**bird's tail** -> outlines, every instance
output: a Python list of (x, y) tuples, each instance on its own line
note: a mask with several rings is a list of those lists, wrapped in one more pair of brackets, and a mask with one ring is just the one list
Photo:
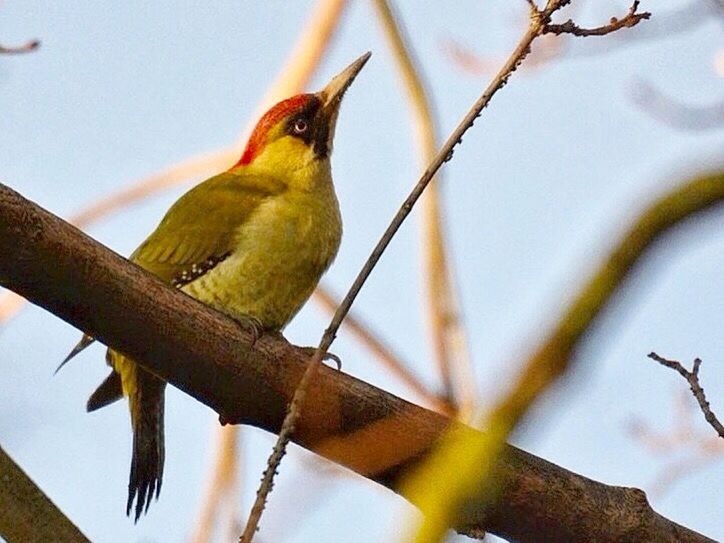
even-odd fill
[(157, 499), (161, 488), (164, 463), (164, 396), (166, 383), (143, 369), (130, 359), (115, 351), (108, 349), (106, 357), (108, 362), (114, 370), (88, 401), (88, 409), (92, 411), (116, 400), (121, 388), (124, 395), (128, 397), (133, 435), (133, 449), (128, 488), (127, 515), (130, 515), (135, 503), (134, 517), (137, 522), (142, 513), (146, 512), (154, 495)]
[(134, 521), (137, 522), (142, 512), (146, 513), (154, 494), (157, 499), (161, 489), (165, 453), (164, 446), (164, 394), (166, 382), (136, 366), (135, 370), (136, 384), (129, 396), (129, 403), (133, 433), (133, 449), (128, 489), (127, 514), (129, 516), (135, 499), (135, 514)]

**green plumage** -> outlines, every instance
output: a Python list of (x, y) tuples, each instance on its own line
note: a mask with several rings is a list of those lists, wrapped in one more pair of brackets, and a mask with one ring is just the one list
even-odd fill
[[(279, 331), (293, 318), (312, 293), (322, 275), (336, 256), (342, 233), (341, 218), (331, 176), (330, 154), (341, 98), (369, 57), (368, 52), (335, 77), (320, 93), (299, 95), (276, 104), (260, 120), (239, 163), (228, 171), (207, 180), (187, 192), (170, 208), (158, 226), (130, 257), (132, 261), (175, 287), (238, 320), (251, 317), (265, 329)], [(113, 402), (122, 393), (128, 396), (133, 432), (133, 450), (128, 490), (127, 515), (135, 505), (136, 521), (160, 491), (164, 464), (164, 393), (166, 383), (122, 354), (109, 349), (106, 358), (114, 371), (90, 398), (87, 410), (94, 410)], [(92, 338), (85, 336), (63, 363), (92, 343)]]
[(169, 283), (178, 278), (193, 266), (214, 257), (219, 257), (233, 250), (237, 230), (249, 217), (264, 199), (286, 191), (286, 185), (268, 176), (246, 175), (226, 172), (209, 179), (190, 190), (174, 203), (156, 229), (133, 253), (129, 259)]

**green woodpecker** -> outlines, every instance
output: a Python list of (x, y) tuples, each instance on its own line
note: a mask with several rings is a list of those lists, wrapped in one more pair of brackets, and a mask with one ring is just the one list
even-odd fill
[[(259, 120), (238, 163), (226, 172), (206, 180), (184, 194), (168, 211), (156, 229), (131, 256), (130, 260), (190, 295), (239, 320), (252, 319), (268, 331), (281, 331), (304, 304), (335, 257), (340, 243), (342, 228), (339, 208), (332, 180), (330, 158), (337, 119), (342, 97), (369, 57), (369, 52), (351, 64), (318, 93), (297, 95), (275, 105)], [(131, 511), (135, 499), (135, 521), (148, 507), (153, 496), (160, 492), (164, 462), (164, 391), (166, 383), (117, 351), (108, 349), (106, 358), (113, 371), (90, 397), (86, 409), (93, 411), (110, 404), (124, 395), (128, 396), (133, 434), (133, 449), (128, 491), (127, 514)], [(69, 360), (94, 340), (85, 336), (63, 363)]]

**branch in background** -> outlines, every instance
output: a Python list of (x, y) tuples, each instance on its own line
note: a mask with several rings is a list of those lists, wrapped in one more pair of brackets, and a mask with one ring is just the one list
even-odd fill
[[(441, 49), (454, 65), (466, 72), (476, 76), (490, 76), (495, 74), (500, 66), (505, 60), (504, 55), (480, 55), (454, 38), (448, 38), (441, 44)], [(522, 73), (533, 71), (542, 67), (554, 60), (562, 57), (566, 54), (568, 47), (567, 41), (556, 35), (548, 34), (539, 37), (536, 41), (535, 46), (530, 52), (525, 63), (521, 68)], [(531, 10), (539, 11), (534, 2), (528, 2), (529, 10), (521, 17), (516, 17), (517, 26), (524, 30), (530, 23)], [(575, 15), (582, 4), (580, 2), (575, 5), (569, 7), (568, 13)]]
[[(0, 284), (14, 290), (106, 344), (138, 361), (142, 366), (220, 413), (229, 422), (250, 424), (274, 432), (279, 431), (288, 404), (309, 361), (306, 350), (289, 345), (282, 337), (265, 335), (252, 344), (252, 333), (231, 319), (167, 285), (4, 186), (0, 185)], [(638, 541), (709, 543), (713, 541), (654, 513), (640, 490), (604, 485), (568, 471), (518, 449), (507, 445), (493, 482), (500, 490), (500, 498), (494, 506), (480, 499), (487, 491), (482, 485), (460, 510), (456, 524), (463, 533), (478, 534), (483, 530), (520, 543), (538, 542), (544, 532), (548, 541), (568, 543)], [(443, 416), (414, 405), (334, 369), (321, 367), (311, 386), (309, 397), (293, 438), (300, 445), (400, 493), (399, 479), (422, 460), (451, 424), (468, 434), (482, 435)]]
[(632, 99), (638, 107), (653, 118), (674, 128), (685, 130), (707, 130), (721, 128), (724, 124), (724, 101), (703, 107), (696, 107), (678, 102), (662, 93), (651, 84), (644, 81), (638, 81), (633, 90)]
[[(506, 59), (501, 55), (480, 55), (453, 38), (447, 38), (441, 45), (442, 52), (450, 59), (453, 64), (465, 72), (475, 76), (489, 76), (495, 73), (499, 66)], [(523, 73), (529, 73), (546, 65), (552, 61), (563, 57), (567, 50), (565, 41), (558, 36), (552, 35), (540, 36), (537, 46), (531, 51), (522, 70)]]
[[(443, 398), (440, 397), (428, 389), (415, 374), (411, 367), (407, 364), (393, 351), (391, 347), (379, 339), (379, 335), (372, 333), (372, 329), (367, 323), (363, 323), (359, 318), (351, 314), (344, 320), (343, 327), (371, 354), (396, 377), (402, 382), (424, 402), (436, 411), (450, 416), (455, 412), (455, 408)], [(338, 299), (325, 289), (319, 288), (315, 291), (316, 301), (332, 314), (339, 305)]]
[[(576, 349), (588, 336), (598, 317), (650, 246), (665, 232), (691, 216), (724, 202), (724, 171), (716, 174), (696, 178), (654, 203), (638, 219), (574, 300), (550, 335), (534, 353), (515, 382), (506, 398), (496, 406), (479, 426), (488, 432), (482, 437), (472, 441), (451, 437), (420, 471), (417, 479), (411, 482), (411, 491), (429, 507), (441, 507), (434, 499), (438, 492), (454, 503), (452, 496), (463, 496), (479, 485), (483, 475), (490, 476), (503, 441), (524, 416), (535, 400), (563, 375), (571, 365)], [(437, 485), (435, 497), (424, 484), (424, 477), (433, 477), (433, 473), (446, 484)], [(448, 519), (449, 512), (435, 509), (433, 519), (439, 523)]]
[[(692, 371), (687, 370), (680, 362), (666, 359), (653, 352), (647, 356), (662, 365), (677, 371), (689, 384), (691, 391), (707, 421), (722, 439), (724, 439), (724, 426), (712, 411), (709, 403), (706, 399), (704, 391), (699, 382), (699, 372), (702, 361), (697, 357), (694, 361)], [(724, 180), (721, 181), (724, 185)]]
[[(413, 539), (418, 543), (435, 543), (442, 540), (448, 528), (453, 522), (461, 505), (481, 485), (487, 489), (487, 500), (493, 502), (497, 489), (491, 484), (499, 455), (503, 453), (505, 442), (539, 395), (549, 388), (567, 369), (571, 352), (590, 327), (592, 320), (630, 268), (624, 266), (619, 277), (595, 277), (591, 285), (573, 305), (562, 321), (560, 327), (531, 359), (508, 395), (501, 400), (481, 422), (480, 427), (486, 429), (486, 434), (464, 435), (452, 432), (406, 482), (406, 489), (423, 511), (424, 517)], [(518, 67), (530, 52), (532, 43), (550, 27), (552, 15), (568, 4), (571, 0), (548, 0), (543, 10), (531, 9), (530, 25), (516, 47), (489, 86), (493, 93), (505, 84), (513, 71)], [(718, 188), (724, 198), (724, 185), (719, 178), (704, 180), (705, 185), (720, 183)], [(648, 12), (636, 17), (634, 24), (648, 17)], [(629, 12), (635, 12), (638, 5), (636, 0)], [(428, 484), (433, 477), (440, 482), (435, 485)], [(610, 265), (620, 265), (620, 261), (614, 260)]]
[[(445, 234), (443, 226), (441, 197), (439, 188), (442, 178), (438, 175), (430, 184), (422, 200), (421, 247), (423, 254), (422, 268), (424, 279), (423, 299), (427, 306), (428, 321), (434, 353), (443, 385), (444, 397), (458, 408), (462, 421), (474, 412), (476, 396), (475, 382), (465, 329), (462, 319), (457, 287), (446, 250)], [(421, 170), (433, 161), (438, 145), (432, 106), (422, 79), (421, 72), (399, 18), (393, 12), (387, 0), (374, 0), (374, 5), (400, 75), (411, 109), (415, 137)]]
[(215, 455), (207, 482), (207, 488), (202, 494), (199, 511), (193, 525), (192, 543), (204, 543), (212, 541), (219, 511), (225, 510), (229, 511), (230, 524), (234, 525), (238, 524), (236, 508), (227, 506), (238, 503), (240, 496), (239, 466), (238, 451), (238, 434), (236, 427), (230, 426), (220, 427), (215, 423), (212, 431), (216, 436), (216, 442), (213, 448)]
[[(661, 13), (632, 33), (618, 33), (610, 36), (603, 46), (601, 42), (591, 40), (577, 41), (573, 44), (567, 44), (551, 33), (539, 41), (526, 63), (526, 70), (539, 67), (555, 59), (598, 56), (620, 48), (634, 46), (638, 43), (671, 38), (679, 34), (692, 31), (710, 22), (718, 23), (723, 20), (724, 11), (722, 0), (693, 0), (683, 6)], [(456, 67), (474, 76), (488, 76), (493, 74), (498, 65), (504, 60), (500, 55), (487, 55), (479, 53), (455, 39), (446, 38), (440, 48)]]
[(13, 54), (22, 54), (31, 52), (37, 50), (39, 47), (41, 42), (38, 40), (31, 40), (22, 45), (13, 47), (9, 47), (0, 45), (0, 54), (12, 55)]
[(670, 418), (673, 422), (672, 428), (666, 432), (656, 431), (641, 419), (632, 419), (627, 425), (628, 434), (643, 447), (658, 456), (666, 455), (670, 459), (659, 469), (659, 473), (648, 487), (652, 496), (661, 497), (675, 482), (724, 458), (724, 441), (717, 435), (711, 433), (708, 429), (705, 433), (695, 430), (697, 421), (693, 415), (701, 412), (694, 408), (691, 395), (682, 391), (675, 395), (675, 414)]
[(78, 529), (28, 476), (7, 454), (0, 446), (0, 538), (9, 543), (45, 543), (49, 541), (60, 543), (91, 543)]
[[(270, 456), (245, 529), (238, 543), (251, 543), (264, 509), (267, 498), (273, 487), (274, 479), (300, 415), (309, 384), (321, 365), (324, 357), (335, 338), (338, 330), (360, 291), (394, 236), (443, 163), (452, 160), (456, 145), (462, 142), (463, 136), (481, 114), (492, 98), (507, 82), (510, 76), (529, 53), (531, 43), (539, 36), (550, 21), (551, 14), (567, 4), (571, 0), (549, 0), (547, 7), (541, 12), (532, 17), (531, 26), (499, 73), (487, 87), (449, 137), (400, 207), (355, 279), (352, 285), (337, 309), (295, 391), (277, 439)], [(438, 540), (450, 524), (449, 518), (440, 518), (432, 511), (433, 507), (452, 508), (456, 505), (442, 505), (443, 499), (429, 490), (429, 485), (423, 484), (421, 495), (425, 494), (432, 501), (424, 500), (423, 511), (428, 514), (423, 528), (430, 528), (431, 540)], [(451, 483), (448, 488), (452, 491), (457, 483)], [(431, 511), (435, 521), (429, 521)], [(448, 497), (444, 491), (439, 496)], [(508, 429), (501, 434), (507, 436)]]
[(581, 37), (594, 36), (603, 36), (620, 30), (624, 28), (631, 28), (643, 20), (650, 18), (651, 14), (649, 12), (637, 13), (640, 2), (639, 0), (635, 0), (626, 15), (620, 19), (612, 17), (609, 24), (594, 28), (587, 29), (579, 26), (571, 19), (561, 24), (546, 24), (543, 31), (544, 34), (553, 34), (557, 35), (564, 34), (570, 34)]

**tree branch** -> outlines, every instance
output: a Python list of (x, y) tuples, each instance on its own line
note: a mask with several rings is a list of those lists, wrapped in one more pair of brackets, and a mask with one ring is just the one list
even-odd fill
[(663, 358), (654, 352), (652, 352), (647, 356), (662, 365), (677, 371), (689, 384), (692, 393), (698, 403), (701, 410), (704, 415), (706, 420), (714, 429), (720, 437), (724, 439), (724, 426), (712, 411), (709, 403), (706, 399), (704, 391), (699, 381), (699, 371), (702, 361), (698, 357), (694, 361), (692, 371), (687, 370), (680, 362)]
[[(272, 432), (279, 431), (287, 406), (310, 358), (278, 336), (263, 336), (251, 347), (251, 333), (229, 318), (172, 288), (0, 183), (0, 283), (141, 363), (144, 367), (217, 411), (226, 422), (251, 424)], [(543, 532), (548, 542), (603, 542), (638, 541), (712, 543), (709, 539), (654, 513), (640, 490), (605, 485), (575, 474), (511, 446), (506, 447), (493, 481), (501, 490), (498, 502), (485, 507), (473, 496), (460, 509), (456, 527), (463, 533), (474, 535), (486, 530), (518, 543), (538, 542)], [(308, 399), (293, 438), (298, 444), (400, 493), (399, 478), (420, 461), (451, 424), (468, 434), (479, 433), (335, 370), (322, 366), (311, 384)]]
[(44, 543), (51, 541), (58, 543), (91, 543), (79, 530), (11, 458), (7, 454), (0, 446), (0, 537), (8, 543)]
[(13, 46), (11, 47), (0, 45), (0, 54), (4, 54), (8, 55), (28, 53), (34, 51), (39, 48), (40, 44), (40, 40), (30, 40), (24, 44), (17, 46)]
[(612, 17), (609, 24), (594, 28), (589, 29), (580, 27), (571, 19), (561, 24), (546, 24), (543, 31), (544, 34), (553, 34), (557, 35), (564, 34), (570, 34), (581, 37), (596, 36), (603, 36), (615, 32), (624, 28), (630, 28), (638, 24), (642, 20), (651, 18), (651, 12), (638, 13), (637, 11), (640, 1), (636, 0), (629, 9), (628, 13), (620, 19)]

